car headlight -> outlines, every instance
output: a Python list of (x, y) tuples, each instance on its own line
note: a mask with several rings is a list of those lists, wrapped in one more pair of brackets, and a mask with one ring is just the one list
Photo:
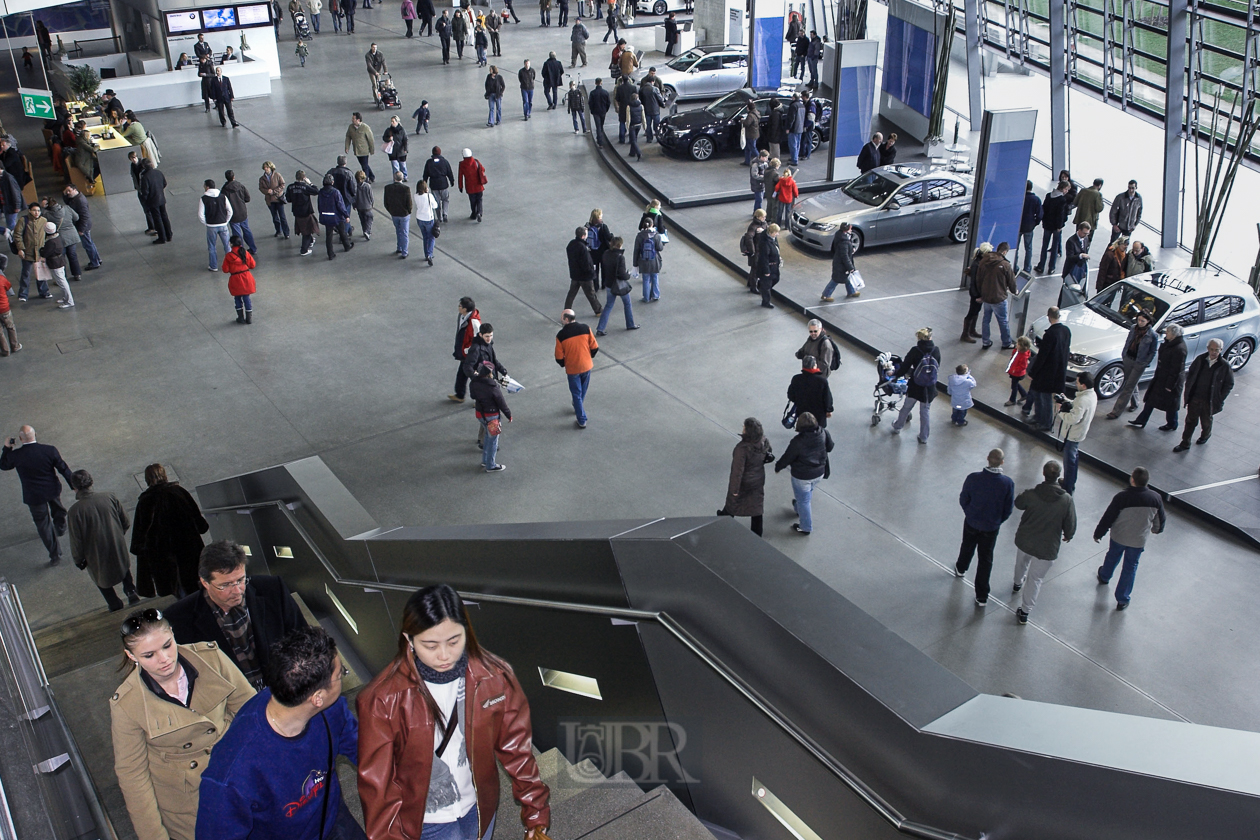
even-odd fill
[(810, 225), (810, 229), (825, 233), (830, 232), (838, 228), (838, 224), (830, 223), (814, 223)]
[(1086, 355), (1073, 353), (1069, 355), (1070, 362), (1079, 367), (1092, 367), (1098, 364), (1100, 360)]

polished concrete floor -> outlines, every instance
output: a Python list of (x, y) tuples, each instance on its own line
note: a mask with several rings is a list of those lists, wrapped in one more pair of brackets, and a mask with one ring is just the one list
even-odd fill
[[(616, 312), (592, 376), (589, 429), (575, 430), (565, 380), (551, 355), (567, 281), (564, 245), (594, 206), (602, 207), (615, 234), (633, 231), (642, 207), (614, 184), (562, 111), (547, 112), (539, 90), (533, 119), (525, 123), (511, 82), (500, 128), (485, 128), (482, 77), (470, 58), (441, 67), (435, 40), (403, 40), (395, 6), (360, 14), (355, 36), (319, 35), (305, 70), (297, 68), (288, 34), (280, 44), (287, 68), (269, 98), (238, 102), (239, 130), (224, 129), (198, 107), (142, 115), (162, 143), (175, 243), (151, 246), (134, 195), (94, 198), (95, 236), (107, 265), (74, 287), (78, 307), (65, 313), (37, 301), (14, 306), (24, 351), (0, 363), (10, 428), (27, 423), (131, 507), (141, 489), (134, 476), (153, 460), (170, 464), (188, 486), (318, 453), (382, 526), (703, 515), (722, 505), (731, 449), (744, 416), (760, 416), (780, 453), (790, 437), (776, 424), (805, 328), (798, 316), (758, 308), (722, 268), (679, 240), (666, 249), (660, 303), (634, 305), (642, 330), (626, 333)], [(846, 365), (831, 378), (835, 396), (833, 475), (815, 501), (816, 533), (806, 539), (791, 532), (790, 487), (782, 474), (768, 480), (766, 539), (983, 692), (1248, 729), (1260, 727), (1254, 702), (1255, 554), (1178, 514), (1144, 557), (1132, 608), (1121, 614), (1092, 577), (1103, 550), (1089, 535), (1118, 484), (1085, 470), (1077, 491), (1081, 530), (1057, 562), (1029, 626), (1017, 627), (1009, 598), (1014, 522), (1000, 537), (991, 605), (976, 609), (970, 586), (949, 574), (961, 528), (956, 490), (993, 445), (1008, 450), (1008, 471), (1021, 489), (1033, 484), (1053, 449), (976, 415), (965, 429), (951, 428), (941, 403), (929, 446), (869, 426), (873, 365), (854, 348), (845, 348)], [(253, 189), (262, 160), (321, 174), (334, 163), (351, 110), (362, 110), (379, 135), (387, 120), (368, 101), (361, 55), (375, 37), (390, 62), (407, 115), (425, 97), (434, 111), (430, 136), (413, 139), (412, 172), (419, 173), (425, 146), (439, 143), (453, 162), (469, 146), (489, 170), (484, 223), (468, 221), (463, 196), (455, 196), (432, 269), (416, 258), (396, 260), (389, 220), (378, 215), (375, 238), (330, 262), (322, 254), (298, 258), (296, 240), (273, 240), (265, 211), (256, 199), (249, 214), (260, 243), (254, 325), (237, 326), (223, 274), (209, 274), (195, 205), (201, 181), (231, 167)], [(526, 390), (510, 399), (515, 415), (500, 451), (505, 473), (481, 473), (470, 406), (449, 403), (456, 301), (469, 294), (495, 328), (499, 356)], [(33, 623), (42, 627), (101, 607), (99, 594), (69, 562), (49, 569), (12, 474), (0, 480), (0, 567), (19, 587)], [(538, 67), (549, 49), (567, 54), (567, 36), (526, 18), (505, 30), (503, 66), (511, 76), (526, 56)], [(899, 272), (931, 282), (941, 256), (931, 244), (888, 253)], [(899, 350), (918, 317), (872, 305), (854, 314), (882, 324)], [(0, 99), (0, 113), (28, 150), (41, 148), (36, 123), (22, 124), (12, 93)], [(738, 228), (743, 207), (714, 208)], [(595, 63), (603, 53), (597, 37), (588, 48)], [(650, 29), (630, 35), (649, 46)]]

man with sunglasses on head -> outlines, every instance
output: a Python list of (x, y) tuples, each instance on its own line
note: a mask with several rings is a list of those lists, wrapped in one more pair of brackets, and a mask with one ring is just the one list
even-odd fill
[(261, 688), (271, 646), (293, 630), (306, 624), (282, 579), (272, 576), (247, 576), (245, 550), (234, 542), (225, 540), (213, 543), (201, 551), (199, 574), (202, 591), (188, 595), (164, 612), (180, 645), (212, 640), (230, 655), (252, 685)]

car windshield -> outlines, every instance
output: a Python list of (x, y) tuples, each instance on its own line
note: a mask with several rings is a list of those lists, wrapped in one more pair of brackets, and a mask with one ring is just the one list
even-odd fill
[(1088, 308), (1126, 329), (1132, 326), (1139, 311), (1144, 309), (1153, 314), (1153, 323), (1158, 324), (1169, 308), (1168, 302), (1154, 295), (1151, 291), (1122, 282), (1111, 286), (1096, 295), (1085, 304)]
[(667, 68), (685, 73), (696, 61), (705, 54), (692, 50), (667, 63)]
[(881, 205), (898, 187), (897, 183), (875, 172), (868, 172), (851, 181), (842, 188), (844, 193), (852, 198), (872, 206)]
[(738, 92), (733, 92), (705, 106), (704, 110), (720, 119), (730, 119), (743, 111), (747, 103), (746, 97)]

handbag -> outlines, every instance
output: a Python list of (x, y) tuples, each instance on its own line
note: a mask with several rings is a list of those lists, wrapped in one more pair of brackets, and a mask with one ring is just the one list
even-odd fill
[(493, 418), (487, 419), (486, 424), (486, 430), (489, 435), (497, 437), (501, 434), (502, 428), (501, 418), (496, 414)]
[(859, 270), (855, 269), (848, 276), (849, 283), (855, 292), (859, 291), (865, 287), (865, 282)]
[(614, 295), (618, 297), (624, 296), (629, 294), (634, 290), (628, 280), (618, 277), (614, 280), (611, 290)]
[(394, 142), (392, 139), (381, 144), (381, 150), (384, 154), (389, 155), (393, 153), (394, 146)]
[(35, 263), (35, 276), (38, 281), (47, 282), (51, 281), (55, 278), (52, 271), (43, 260)]
[(793, 401), (789, 400), (786, 405), (783, 414), (781, 422), (785, 429), (794, 430), (797, 417), (797, 410)]

